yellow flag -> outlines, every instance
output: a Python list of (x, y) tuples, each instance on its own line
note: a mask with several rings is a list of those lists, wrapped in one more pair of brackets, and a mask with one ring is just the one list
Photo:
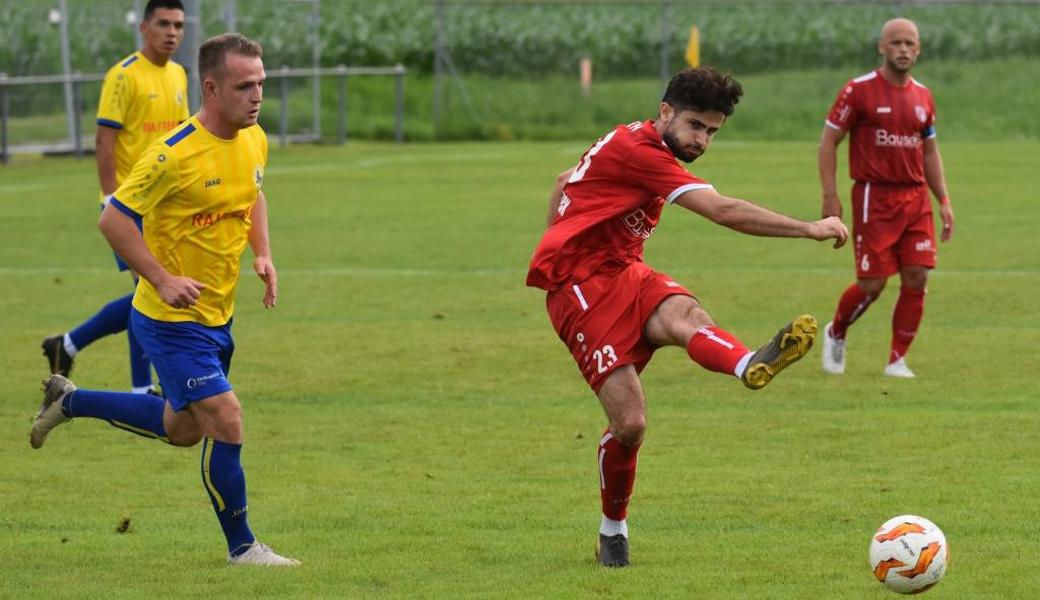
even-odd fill
[(685, 54), (685, 59), (690, 67), (698, 67), (700, 64), (700, 48), (699, 31), (698, 26), (694, 25), (691, 27), (689, 40)]

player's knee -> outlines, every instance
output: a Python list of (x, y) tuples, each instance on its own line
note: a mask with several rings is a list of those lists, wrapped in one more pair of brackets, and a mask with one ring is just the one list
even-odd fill
[(621, 443), (627, 446), (634, 446), (642, 443), (646, 428), (646, 422), (645, 415), (641, 414), (634, 414), (632, 415), (626, 415), (619, 419), (614, 425), (614, 435)]
[(857, 282), (857, 284), (861, 291), (872, 298), (877, 298), (885, 288), (887, 281), (885, 278), (873, 278), (869, 279), (862, 279)]
[(215, 416), (215, 423), (219, 429), (226, 430), (234, 430), (241, 431), (242, 417), (241, 405), (236, 401), (231, 401), (223, 404)]
[(923, 269), (919, 270), (914, 270), (903, 273), (902, 280), (903, 286), (915, 289), (926, 289), (928, 278), (928, 271)]
[(716, 326), (713, 320), (710, 316), (699, 304), (691, 303), (686, 307), (685, 322), (696, 330), (705, 327)]

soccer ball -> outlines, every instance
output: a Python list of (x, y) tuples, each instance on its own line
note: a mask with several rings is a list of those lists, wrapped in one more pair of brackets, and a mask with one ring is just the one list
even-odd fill
[(903, 594), (920, 593), (935, 585), (945, 575), (948, 558), (948, 546), (943, 532), (931, 521), (920, 516), (904, 515), (890, 519), (880, 526), (872, 537), (869, 552), (870, 565), (875, 577), (888, 589)]

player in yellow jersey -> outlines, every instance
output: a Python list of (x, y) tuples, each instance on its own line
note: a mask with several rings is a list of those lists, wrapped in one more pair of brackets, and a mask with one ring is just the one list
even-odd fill
[[(274, 307), (277, 297), (277, 274), (271, 257), (266, 200), (261, 189), (267, 156), (267, 139), (257, 123), (265, 77), (259, 44), (238, 34), (225, 34), (203, 42), (198, 54), (203, 103), (199, 113), (147, 149), (102, 213), (99, 227), (112, 246), (142, 278), (133, 301), (132, 324), (147, 355), (152, 359), (167, 396), (82, 390), (58, 373), (44, 382), (44, 400), (30, 430), (30, 445), (40, 448), (51, 429), (77, 416), (105, 419), (115, 426), (177, 446), (193, 446), (203, 440), (202, 479), (227, 540), (229, 563), (292, 566), (300, 562), (277, 554), (254, 537), (247, 521), (245, 477), (239, 460), (243, 438), (241, 406), (227, 378), (234, 346), (230, 330), (242, 251), (248, 243), (255, 257), (252, 267), (265, 283), (264, 307)], [(143, 235), (134, 223), (144, 219)]]
[[(139, 28), (143, 42), (139, 50), (117, 62), (107, 73), (102, 88), (98, 111), (95, 153), (101, 193), (102, 209), (110, 196), (129, 175), (134, 164), (148, 146), (189, 117), (187, 78), (183, 67), (170, 59), (183, 39), (184, 12), (181, 0), (149, 0)], [(66, 333), (45, 339), (41, 345), (51, 372), (67, 376), (77, 353), (97, 339), (126, 330), (129, 346), (132, 391), (141, 393), (152, 391), (151, 364), (143, 352), (129, 323), (132, 292), (107, 304), (93, 316)], [(130, 268), (116, 255), (117, 266), (123, 272)], [(130, 271), (136, 285), (137, 275)]]

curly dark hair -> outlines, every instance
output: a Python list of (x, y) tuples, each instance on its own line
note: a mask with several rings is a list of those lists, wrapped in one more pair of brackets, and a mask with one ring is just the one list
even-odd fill
[(684, 110), (707, 111), (717, 111), (728, 117), (733, 113), (735, 107), (743, 93), (742, 85), (729, 75), (725, 75), (708, 66), (684, 69), (671, 78), (661, 101), (670, 104), (678, 113)]

